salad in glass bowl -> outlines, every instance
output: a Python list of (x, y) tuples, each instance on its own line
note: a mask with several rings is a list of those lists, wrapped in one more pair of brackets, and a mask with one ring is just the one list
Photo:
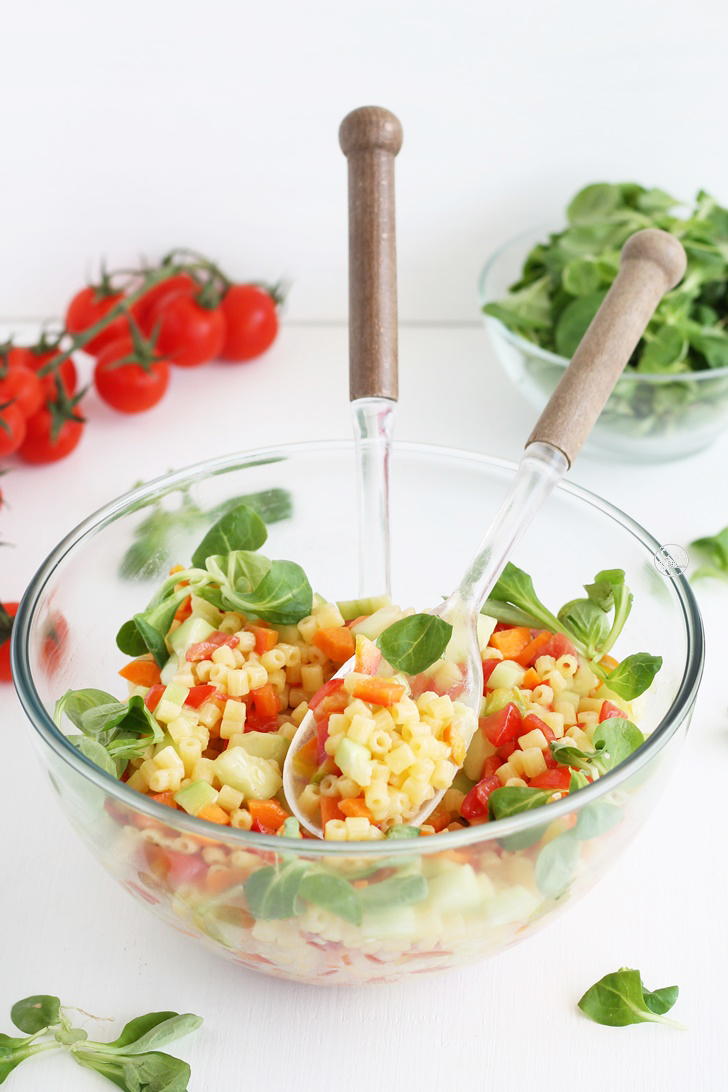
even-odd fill
[[(310, 580), (345, 592), (353, 586), (352, 558), (344, 546), (356, 503), (344, 486), (354, 468), (350, 446), (309, 445), (212, 463), (152, 484), (98, 513), (60, 545), (30, 586), (14, 632), (15, 678), (54, 788), (79, 834), (128, 889), (188, 936), (204, 939), (245, 966), (306, 982), (380, 982), (469, 962), (524, 937), (592, 884), (627, 843), (649, 810), (689, 721), (703, 657), (699, 618), (686, 582), (664, 577), (644, 561), (654, 541), (615, 510), (576, 488), (561, 487), (540, 522), (541, 533), (559, 540), (559, 551), (524, 549), (522, 561), (552, 596), (572, 595), (555, 615), (543, 606), (524, 567), (508, 566), (486, 608), (479, 634), (486, 679), (479, 728), (466, 755), (459, 745), (457, 685), (448, 662), (421, 664), (429, 688), (410, 692), (398, 671), (391, 632), (422, 617), (384, 601), (364, 602), (314, 594)], [(492, 459), (413, 446), (394, 451), (395, 558), (404, 595), (430, 602), (490, 505), (495, 507), (513, 469)], [(311, 707), (320, 727), (310, 753), (298, 752), (304, 785), (299, 803), (323, 820), (325, 839), (311, 838), (282, 793), (281, 767), (293, 732)], [(416, 565), (418, 484), (426, 479), (429, 493), (453, 504), (449, 530)], [(129, 583), (129, 549), (154, 510), (164, 512), (170, 540), (139, 580)], [(296, 556), (297, 561), (270, 560), (260, 552), (267, 530), (254, 509), (276, 489), (286, 491), (292, 503), (271, 528), (265, 554)], [(443, 787), (446, 796), (422, 827), (409, 823), (413, 808)], [(44, 632), (62, 617), (65, 637), (49, 662)], [(340, 502), (326, 510), (312, 502), (323, 476)], [(353, 652), (359, 669), (342, 684), (331, 676)], [(600, 570), (576, 599), (570, 573), (581, 569), (588, 582), (595, 566)], [(558, 535), (576, 517), (585, 537)], [(190, 505), (202, 514), (195, 539), (190, 526)]]

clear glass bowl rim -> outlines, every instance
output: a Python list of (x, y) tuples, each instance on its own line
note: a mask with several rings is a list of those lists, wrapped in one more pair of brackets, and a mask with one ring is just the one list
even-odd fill
[[(194, 481), (250, 465), (287, 460), (290, 456), (352, 452), (354, 441), (334, 440), (285, 444), (212, 459), (160, 477), (117, 498), (96, 511), (70, 532), (46, 558), (29, 584), (16, 615), (11, 642), (11, 671), (21, 706), (43, 741), (79, 774), (123, 804), (155, 820), (199, 837), (210, 837), (209, 824), (178, 810), (170, 816), (170, 809), (147, 798), (100, 769), (68, 742), (46, 711), (35, 688), (30, 669), (28, 651), (31, 624), (43, 588), (61, 560), (85, 538), (129, 511)], [(684, 674), (671, 709), (637, 752), (613, 771), (578, 792), (578, 803), (568, 797), (548, 805), (549, 822), (577, 810), (610, 792), (650, 762), (674, 734), (692, 706), (702, 673), (704, 658), (703, 626), (697, 603), (683, 575), (670, 577), (675, 585), (687, 632), (687, 660)], [(304, 840), (264, 835), (226, 827), (218, 829), (219, 840), (249, 849), (263, 849), (323, 857), (360, 857), (408, 855), (413, 851), (411, 839), (348, 843)], [(454, 832), (446, 832), (417, 840), (418, 856), (500, 839), (544, 824), (543, 813), (535, 809), (524, 814)], [(642, 527), (616, 507), (583, 488), (566, 481), (557, 487), (617, 522), (653, 554), (661, 545)], [(404, 442), (395, 444), (396, 452), (450, 459), (514, 473), (514, 462), (478, 453), (420, 443)]]
[[(560, 229), (548, 224), (520, 232), (502, 244), (495, 250), (482, 269), (478, 282), (478, 292), (481, 312), (486, 303), (497, 302), (495, 297), (491, 297), (487, 287), (488, 278), (500, 258), (509, 250), (538, 231), (543, 230), (545, 235), (564, 228), (563, 224)], [(651, 374), (631, 372), (620, 377), (618, 384), (624, 381), (652, 384), (663, 384), (681, 382), (699, 382), (719, 378), (728, 378), (728, 366), (700, 371), (693, 371), (676, 374)], [(541, 347), (512, 331), (495, 316), (483, 315), (484, 320), (498, 324), (500, 335), (517, 349), (545, 362), (565, 368), (569, 365), (569, 359)]]

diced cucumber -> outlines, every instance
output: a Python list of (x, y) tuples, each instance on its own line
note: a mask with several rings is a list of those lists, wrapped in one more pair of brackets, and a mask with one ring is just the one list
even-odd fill
[(395, 622), (406, 616), (404, 612), (395, 606), (387, 606), (381, 608), (364, 620), (351, 628), (351, 633), (355, 636), (359, 633), (375, 641), (385, 630)]
[(477, 621), (477, 635), (479, 648), (481, 651), (486, 648), (497, 623), (496, 619), (484, 614), (479, 614)]
[(493, 689), (511, 689), (520, 686), (525, 675), (525, 669), (519, 664), (511, 660), (504, 660), (499, 662), (492, 672), (488, 681), (488, 686)]
[(480, 904), (482, 897), (476, 874), (471, 865), (466, 864), (449, 870), (429, 880), (429, 896), (428, 905), (444, 914), (452, 914), (463, 913), (474, 908)]
[(215, 631), (213, 625), (202, 617), (193, 614), (175, 630), (170, 635), (168, 640), (173, 652), (180, 656), (184, 655), (192, 645), (204, 641)]
[[(460, 769), (456, 774), (450, 787), (466, 794), (474, 787), (475, 779), (469, 777), (464, 769)], [(482, 733), (476, 731), (473, 742), (478, 735), (482, 735)], [(480, 769), (482, 770), (482, 765)]]
[(501, 710), (509, 703), (514, 703), (522, 714), (525, 714), (527, 707), (527, 703), (520, 691), (516, 688), (511, 689), (499, 688), (488, 695), (485, 704), (485, 715), (490, 715)]
[(370, 752), (365, 746), (346, 737), (339, 743), (334, 756), (336, 764), (345, 776), (349, 777), (359, 785), (366, 787), (371, 783), (371, 767), (372, 757)]
[(361, 924), (361, 931), (364, 935), (377, 939), (387, 940), (392, 939), (402, 940), (413, 939), (418, 933), (418, 919), (414, 906), (403, 906), (395, 908), (378, 910), (365, 913)]
[(222, 611), (220, 610), (207, 600), (193, 594), (191, 598), (192, 616), (206, 620), (215, 629), (217, 629), (224, 616)]
[(496, 749), (480, 729), (476, 729), (469, 746), (462, 769), (468, 779), (477, 782), (482, 776), (483, 765), (486, 759), (495, 753)]
[(525, 924), (539, 906), (539, 900), (523, 886), (517, 885), (498, 892), (491, 898), (486, 901), (485, 908), (486, 919), (491, 925), (498, 926), (514, 923)]
[(202, 780), (197, 780), (176, 792), (173, 798), (188, 814), (195, 816), (205, 807), (215, 802), (218, 795), (217, 791), (208, 783)]
[(363, 615), (368, 616), (385, 607), (390, 607), (392, 603), (390, 595), (383, 595), (381, 596), (364, 598), (347, 601), (341, 601), (337, 602), (337, 606), (344, 620), (348, 622)]
[(161, 671), (160, 680), (163, 685), (168, 686), (177, 673), (179, 668), (179, 656), (175, 653), (173, 653)]
[(282, 787), (282, 778), (270, 761), (250, 754), (241, 746), (234, 746), (227, 749), (214, 760), (215, 771), (221, 783), (242, 792), (245, 799), (253, 799), (268, 800), (275, 796)]
[(169, 702), (180, 707), (184, 705), (189, 693), (189, 688), (178, 684), (168, 684), (162, 695), (160, 702), (165, 701)]
[(265, 733), (252, 731), (245, 734), (240, 745), (251, 755), (259, 758), (276, 760), (282, 767), (286, 756), (289, 745), (289, 741), (275, 733)]

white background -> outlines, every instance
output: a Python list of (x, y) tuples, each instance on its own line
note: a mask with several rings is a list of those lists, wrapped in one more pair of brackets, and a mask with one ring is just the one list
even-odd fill
[[(58, 313), (95, 258), (121, 262), (183, 242), (209, 250), (242, 276), (294, 277), (288, 322), (271, 353), (249, 366), (177, 373), (164, 405), (139, 420), (121, 419), (89, 397), (87, 435), (75, 455), (55, 467), (16, 470), (2, 482), (13, 508), (0, 514), (0, 537), (17, 544), (0, 556), (0, 597), (17, 598), (42, 558), (71, 526), (135, 481), (227, 450), (217, 422), (235, 421), (239, 447), (346, 434), (346, 329), (321, 323), (345, 319), (345, 168), (335, 134), (346, 111), (367, 101), (389, 106), (403, 119), (406, 140), (397, 168), (402, 335), (398, 435), (515, 457), (535, 418), (501, 374), (478, 321), (474, 279), (492, 247), (531, 222), (556, 217), (569, 193), (594, 178), (633, 178), (690, 196), (700, 184), (728, 199), (724, 46), (728, 17), (722, 5), (583, 1), (502, 5), (370, 2), (355, 11), (342, 3), (129, 2), (122, 6), (84, 3), (26, 3), (1, 8), (0, 122), (5, 157), (0, 177), (0, 313), (15, 317)], [(709, 638), (706, 677), (682, 760), (644, 833), (595, 891), (540, 936), (484, 965), (454, 975), (362, 992), (294, 987), (247, 973), (195, 948), (157, 921), (105, 876), (60, 817), (30, 747), (30, 733), (11, 691), (0, 690), (0, 728), (6, 739), (0, 811), (4, 852), (0, 892), (0, 1030), (9, 1032), (9, 1005), (27, 993), (48, 991), (120, 1022), (149, 1009), (193, 1010), (206, 1018), (205, 1028), (178, 1049), (192, 1063), (194, 1092), (261, 1087), (308, 1092), (482, 1088), (710, 1090), (724, 1088), (726, 1067), (725, 811), (719, 792), (693, 793), (698, 779), (721, 781), (728, 755), (723, 642), (728, 586), (707, 583), (698, 590)], [(626, 509), (663, 542), (683, 544), (726, 523), (727, 436), (710, 451), (679, 463), (644, 467), (580, 460), (571, 476)], [(585, 1022), (574, 1005), (588, 984), (623, 964), (640, 967), (650, 988), (677, 982), (682, 989), (675, 1016), (690, 1025), (686, 1034), (655, 1027), (608, 1029)], [(105, 1084), (62, 1058), (22, 1066), (7, 1083), (19, 1092), (86, 1092)], [(192, 409), (207, 427), (184, 430)], [(436, 413), (445, 385), (451, 410)]]

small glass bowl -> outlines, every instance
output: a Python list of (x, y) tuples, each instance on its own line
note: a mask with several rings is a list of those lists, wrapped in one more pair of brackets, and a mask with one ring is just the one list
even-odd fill
[[(213, 825), (155, 803), (97, 768), (73, 747), (52, 721), (53, 704), (68, 688), (96, 687), (121, 696), (126, 690), (117, 673), (126, 661), (114, 643), (118, 626), (147, 601), (173, 562), (185, 562), (224, 502), (255, 493), (271, 519), (265, 553), (302, 563), (316, 589), (331, 599), (351, 598), (357, 590), (355, 466), (352, 443), (334, 442), (283, 447), (220, 459), (158, 479), (103, 508), (61, 541), (33, 579), (17, 615), (12, 646), (14, 679), (53, 791), (79, 836), (120, 884), (192, 942), (202, 941), (247, 968), (307, 983), (356, 984), (382, 982), (471, 963), (528, 937), (586, 891), (609, 869), (648, 816), (687, 731), (703, 664), (702, 628), (697, 606), (685, 578), (662, 576), (652, 561), (658, 542), (615, 507), (572, 485), (558, 487), (513, 559), (530, 572), (546, 604), (568, 600), (602, 567), (623, 567), (635, 597), (633, 614), (615, 654), (645, 649), (664, 658), (640, 723), (651, 735), (643, 747), (619, 768), (571, 797), (508, 820), (417, 839), (348, 844), (277, 838)], [(401, 443), (392, 455), (394, 595), (401, 604), (425, 607), (453, 587), (513, 478), (514, 466), (485, 456)], [(302, 876), (317, 876), (318, 900), (288, 897)], [(150, 515), (166, 511), (165, 536), (148, 540)], [(46, 852), (54, 852), (53, 831), (48, 831)]]
[[(636, 459), (658, 462), (680, 458), (704, 449), (723, 433), (728, 423), (728, 367), (679, 375), (642, 374), (631, 371), (619, 379), (586, 445), (589, 453), (632, 461)], [(569, 362), (567, 358), (543, 349), (512, 331), (492, 316), (483, 315), (485, 325), (503, 367), (514, 385), (521, 390), (530, 404), (540, 411), (553, 392)], [(510, 286), (519, 280), (526, 256), (534, 246), (548, 237), (551, 229), (540, 227), (518, 236), (499, 248), (485, 265), (479, 280), (480, 307), (506, 298)]]

